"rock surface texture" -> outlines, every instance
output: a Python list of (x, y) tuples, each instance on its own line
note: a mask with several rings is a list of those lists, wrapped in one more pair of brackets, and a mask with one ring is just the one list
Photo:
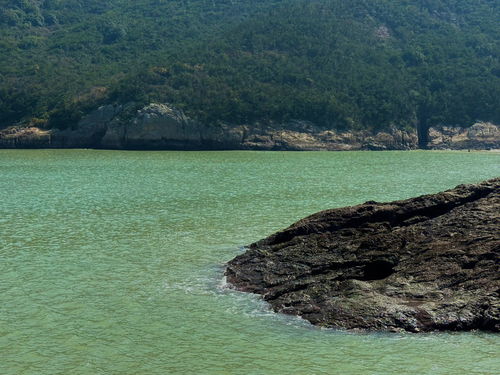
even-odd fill
[(429, 128), (429, 140), (428, 147), (432, 149), (500, 149), (500, 128), (495, 124), (484, 122), (478, 122), (468, 128), (452, 127), (448, 127), (444, 126), (439, 128)]
[(261, 294), (276, 312), (298, 315), (316, 325), (335, 328), (418, 332), (438, 330), (500, 330), (500, 271), (499, 267), (500, 245), (500, 177), (475, 185), (461, 185), (452, 190), (405, 200), (386, 203), (367, 202), (356, 206), (323, 211), (299, 221), (288, 228), (249, 246), (246, 252), (228, 263), (226, 273), (228, 282), (238, 290)]
[[(366, 130), (344, 131), (324, 130), (309, 122), (296, 120), (281, 124), (271, 123), (259, 123), (236, 125), (227, 124), (207, 125), (190, 118), (181, 111), (167, 104), (152, 103), (138, 110), (134, 109), (133, 103), (122, 105), (105, 105), (88, 114), (76, 124), (68, 124), (68, 129), (60, 130), (56, 129), (44, 130), (34, 127), (14, 126), (0, 131), (0, 148), (86, 148), (163, 150), (283, 150), (306, 151), (326, 150), (331, 151), (358, 150), (408, 150), (417, 149), (419, 144), (416, 130), (402, 130), (395, 127), (374, 133)], [(450, 127), (430, 128), (428, 148), (435, 149), (500, 149), (500, 131), (498, 126), (488, 123), (479, 123), (467, 129)]]

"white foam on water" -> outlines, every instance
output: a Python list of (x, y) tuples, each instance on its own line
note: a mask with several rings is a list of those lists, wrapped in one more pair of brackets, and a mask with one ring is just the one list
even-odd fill
[[(226, 265), (219, 267), (214, 277), (216, 278), (215, 287), (216, 297), (223, 298), (225, 303), (230, 302), (225, 311), (231, 314), (260, 319), (273, 320), (288, 326), (294, 326), (302, 328), (309, 328), (313, 327), (310, 322), (304, 319), (300, 316), (282, 314), (274, 312), (270, 304), (264, 300), (262, 295), (238, 291), (233, 285), (227, 281), (227, 277), (224, 274)], [(247, 248), (242, 247), (243, 250)]]

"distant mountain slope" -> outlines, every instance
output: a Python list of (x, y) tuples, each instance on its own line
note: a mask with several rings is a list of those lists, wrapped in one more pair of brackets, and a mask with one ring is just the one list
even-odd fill
[(0, 0), (0, 124), (5, 125), (26, 115), (35, 114), (44, 117), (56, 106), (82, 95), (95, 86), (107, 86), (119, 80), (126, 74), (156, 63), (175, 60), (175, 56), (179, 50), (203, 38), (208, 39), (228, 24), (242, 19), (258, 5), (271, 2), (260, 0), (247, 1), (231, 0), (214, 1), (200, 0), (173, 1), (169, 0), (141, 0), (132, 2), (123, 0)]
[(188, 115), (206, 123), (252, 124), (258, 122), (280, 123), (292, 119), (308, 120), (326, 129), (370, 129), (426, 127), (438, 124), (469, 126), (476, 120), (500, 122), (500, 2), (493, 0), (352, 0), (348, 2), (339, 0), (195, 0), (173, 1), (152, 0), (128, 1), (38, 0), (2, 1), (0, 17), (0, 126), (6, 126), (23, 119), (38, 118), (37, 123), (50, 127), (74, 126), (82, 114), (104, 103), (134, 101), (138, 107), (151, 101), (168, 102), (186, 111)]

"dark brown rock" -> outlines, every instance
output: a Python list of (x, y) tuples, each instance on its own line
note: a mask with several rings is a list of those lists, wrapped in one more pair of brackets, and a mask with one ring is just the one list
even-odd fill
[(361, 205), (324, 211), (303, 219), (282, 231), (251, 245), (246, 252), (228, 263), (226, 273), (228, 282), (241, 291), (262, 294), (276, 312), (299, 315), (316, 325), (348, 329), (424, 331), (441, 330), (500, 330), (499, 274), (500, 230), (500, 177), (475, 185), (461, 185), (452, 190), (436, 194), (387, 203), (367, 202)]

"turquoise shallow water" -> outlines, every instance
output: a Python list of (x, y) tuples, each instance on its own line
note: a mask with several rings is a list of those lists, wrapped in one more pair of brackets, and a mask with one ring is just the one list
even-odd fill
[(79, 150), (0, 150), (0, 374), (384, 374), (498, 374), (500, 370), (500, 335), (480, 333), (444, 334), (359, 334), (317, 329), (298, 319), (271, 313), (257, 297), (226, 289), (223, 282), (223, 264), (241, 252), (242, 247), (318, 210), (360, 203), (367, 200), (387, 201), (435, 192), (463, 183), (475, 182), (500, 175), (500, 154), (489, 152), (334, 152), (330, 153), (252, 152), (130, 152)]

